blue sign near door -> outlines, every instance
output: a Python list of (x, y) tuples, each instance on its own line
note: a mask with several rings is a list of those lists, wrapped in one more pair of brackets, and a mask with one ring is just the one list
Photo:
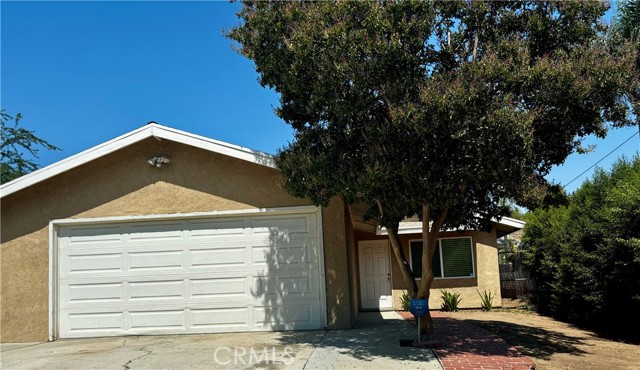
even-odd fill
[(410, 304), (410, 311), (415, 317), (419, 317), (426, 316), (428, 312), (428, 300), (424, 299), (411, 299)]

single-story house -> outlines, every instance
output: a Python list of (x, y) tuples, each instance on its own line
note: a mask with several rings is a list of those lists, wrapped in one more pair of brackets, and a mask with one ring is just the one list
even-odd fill
[[(359, 217), (356, 207), (345, 207), (337, 198), (326, 208), (316, 208), (308, 200), (292, 197), (281, 188), (281, 176), (270, 155), (152, 123), (1, 186), (1, 272), (0, 341), (5, 342), (45, 341), (66, 338), (152, 334), (168, 334), (335, 328), (350, 328), (360, 310), (397, 309), (404, 284), (384, 231)], [(439, 242), (432, 308), (440, 308), (438, 288), (452, 288), (462, 293), (462, 307), (480, 307), (480, 298), (475, 290), (492, 290), (500, 303), (497, 237), (523, 227), (518, 220), (503, 219), (489, 232), (445, 232)], [(400, 231), (415, 270), (420, 268), (420, 229), (407, 222)]]

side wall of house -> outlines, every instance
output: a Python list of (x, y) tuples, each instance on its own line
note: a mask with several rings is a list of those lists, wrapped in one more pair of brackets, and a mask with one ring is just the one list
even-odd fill
[(335, 197), (331, 202), (330, 206), (322, 209), (323, 227), (323, 241), (325, 245), (325, 270), (326, 278), (327, 322), (329, 328), (336, 329), (345, 329), (351, 327), (350, 299), (350, 290), (349, 285), (347, 243), (345, 213), (343, 203)]
[(347, 244), (348, 268), (350, 299), (350, 304), (352, 325), (355, 324), (359, 309), (358, 281), (357, 246), (355, 236), (355, 232), (349, 209), (345, 207), (346, 230)]
[[(48, 336), (48, 304), (49, 284), (48, 277), (49, 221), (57, 219), (185, 213), (310, 205), (309, 201), (292, 197), (280, 187), (281, 177), (277, 170), (165, 140), (147, 139), (13, 194), (2, 199), (1, 209), (0, 288), (2, 299), (0, 303), (0, 342), (46, 341)], [(336, 328), (348, 327), (351, 321), (349, 309), (342, 306), (350, 301), (346, 260), (346, 248), (344, 208), (339, 202), (333, 202), (331, 206), (322, 210), (328, 315), (328, 326)], [(148, 166), (147, 160), (156, 155), (165, 155), (171, 158), (171, 164), (158, 168)]]
[[(495, 231), (489, 232), (454, 232), (440, 233), (440, 238), (467, 236), (472, 238), (473, 258), (475, 276), (467, 278), (457, 278), (435, 279), (430, 292), (429, 309), (439, 309), (442, 303), (440, 289), (447, 289), (461, 294), (461, 301), (460, 308), (481, 308), (481, 299), (478, 292), (489, 291), (495, 295), (494, 302), (495, 307), (501, 305), (497, 242)], [(394, 309), (401, 309), (401, 297), (406, 288), (398, 263), (391, 248), (389, 250), (392, 269), (392, 285), (394, 304)], [(404, 248), (404, 252), (408, 260), (410, 259), (409, 240), (421, 239), (421, 234), (404, 234), (400, 236)], [(388, 236), (377, 236), (357, 231), (356, 236), (356, 241), (380, 239), (388, 240)]]

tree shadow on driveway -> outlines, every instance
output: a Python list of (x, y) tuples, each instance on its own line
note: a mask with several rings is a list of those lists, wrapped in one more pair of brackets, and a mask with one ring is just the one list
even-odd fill
[[(412, 339), (412, 327), (398, 317), (394, 312), (385, 313), (375, 312), (361, 312), (353, 329), (341, 330), (328, 330), (318, 343), (314, 343), (317, 347), (304, 368), (360, 368), (365, 365), (377, 368), (399, 368), (403, 367), (414, 368), (426, 368), (441, 369), (440, 365), (432, 350), (412, 347), (400, 347), (398, 339), (405, 338)], [(282, 344), (299, 344), (300, 340), (309, 339), (301, 332), (283, 332), (280, 339)]]
[(553, 354), (564, 353), (575, 355), (584, 355), (586, 352), (578, 347), (588, 345), (581, 337), (573, 336), (556, 331), (530, 326), (501, 321), (464, 319), (464, 322), (483, 328), (495, 334), (503, 339), (509, 344), (516, 347), (525, 355), (535, 358), (549, 360)]

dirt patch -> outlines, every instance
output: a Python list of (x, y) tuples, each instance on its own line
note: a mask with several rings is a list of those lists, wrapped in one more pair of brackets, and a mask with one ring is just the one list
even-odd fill
[(508, 343), (514, 346), (525, 355), (531, 357), (537, 365), (536, 369), (637, 369), (640, 362), (640, 346), (604, 339), (591, 332), (579, 329), (571, 325), (534, 313), (523, 310), (512, 309), (486, 312), (473, 310), (446, 314), (447, 316), (460, 319), (494, 332)]
[(526, 300), (507, 298), (503, 298), (502, 301), (502, 308), (510, 308), (508, 309), (516, 308), (520, 308), (525, 309), (529, 305)]

